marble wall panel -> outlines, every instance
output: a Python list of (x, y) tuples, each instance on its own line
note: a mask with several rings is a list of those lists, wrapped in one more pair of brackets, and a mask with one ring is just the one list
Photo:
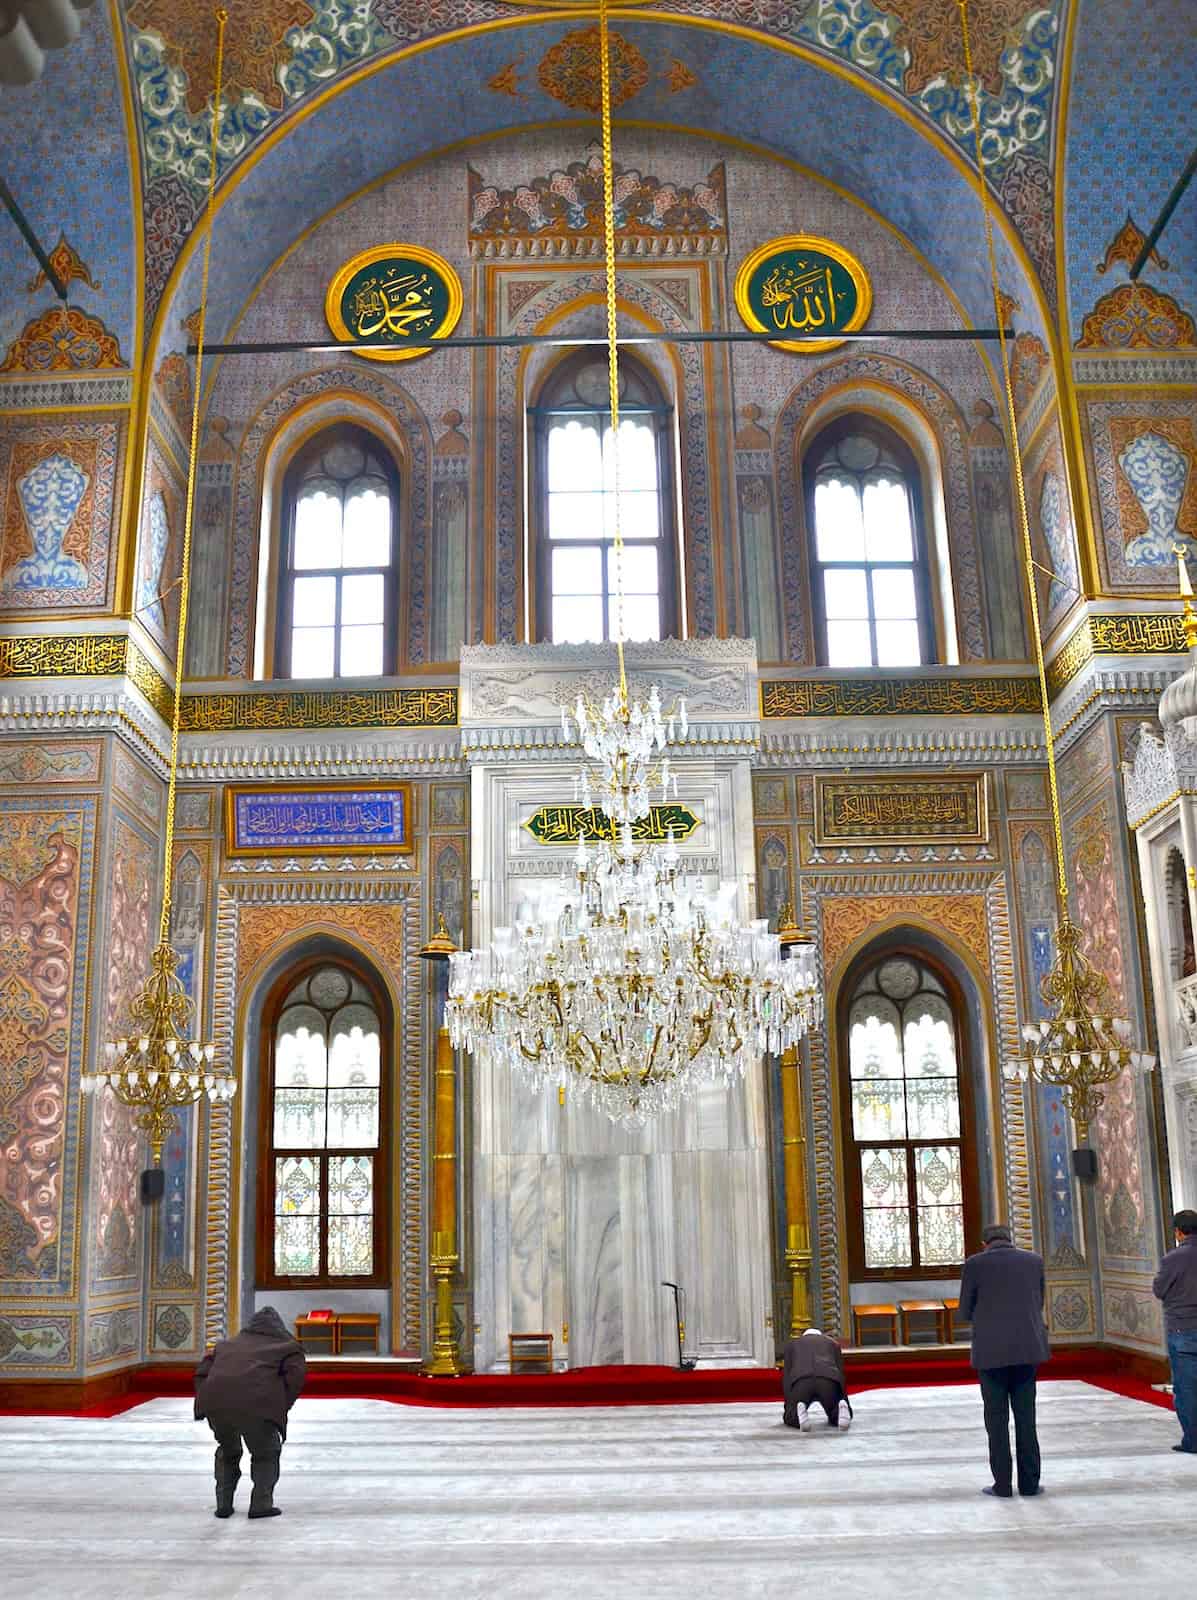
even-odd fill
[(76, 1336), (77, 1318), (74, 1313), (58, 1313), (40, 1310), (21, 1312), (6, 1308), (0, 1311), (0, 1378), (27, 1377), (44, 1374), (51, 1376), (68, 1372), (76, 1366)]
[(577, 1366), (616, 1364), (626, 1360), (624, 1245), (621, 1196), (621, 1169), (630, 1158), (610, 1157), (572, 1157), (565, 1165), (565, 1198), (569, 1248), (568, 1271), (569, 1283), (570, 1365)]
[(181, 573), (185, 506), (185, 477), (152, 428), (148, 429), (134, 583), (134, 615), (153, 640), (173, 658), (177, 634), (179, 610), (179, 590), (177, 583)]
[(141, 1327), (141, 1308), (139, 1302), (89, 1314), (86, 1323), (86, 1367), (91, 1368), (137, 1357), (140, 1353)]
[(1079, 597), (1080, 570), (1075, 521), (1071, 505), (1057, 410), (1053, 405), (1050, 418), (1024, 456), (1024, 479), (1035, 560), (1047, 571), (1036, 574), (1041, 622), (1045, 637), (1061, 621)]
[(99, 784), (103, 769), (103, 741), (80, 739), (44, 741), (22, 738), (0, 741), (0, 785), (10, 785), (26, 789), (81, 784)]

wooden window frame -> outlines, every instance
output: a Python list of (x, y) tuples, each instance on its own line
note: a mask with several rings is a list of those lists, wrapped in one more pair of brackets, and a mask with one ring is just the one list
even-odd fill
[[(393, 676), (399, 668), (399, 556), (402, 510), (402, 478), (390, 448), (382, 438), (356, 421), (334, 422), (305, 442), (288, 464), (283, 477), (279, 572), (276, 587), (274, 677), (280, 680), (293, 680), (291, 625), (294, 581), (298, 577), (336, 577), (337, 601), (333, 677), (319, 681), (341, 681), (339, 671), (341, 644), (341, 582), (345, 576), (382, 574), (384, 581), (383, 615), (384, 645), (382, 676)], [(304, 477), (313, 460), (338, 442), (352, 442), (382, 464), (391, 496), (391, 562), (384, 568), (294, 568), (293, 557), (296, 509)]]
[[(926, 529), (922, 477), (918, 457), (902, 436), (868, 413), (849, 412), (829, 421), (803, 449), (802, 467), (811, 603), (818, 662), (824, 666), (830, 665), (822, 574), (826, 567), (864, 568), (870, 575), (873, 570), (913, 568), (918, 616), (921, 666), (938, 664), (939, 655), (931, 574), (931, 551)], [(815, 503), (815, 488), (818, 472), (826, 453), (848, 435), (864, 435), (896, 458), (903, 472), (908, 498), (914, 556), (912, 562), (870, 562), (866, 560), (826, 563), (819, 560)], [(862, 663), (856, 668), (833, 668), (837, 671), (909, 671), (918, 669), (879, 667), (876, 662), (876, 638), (871, 581), (866, 579), (872, 663)]]
[[(960, 984), (942, 962), (916, 946), (900, 943), (869, 947), (857, 958), (841, 983), (837, 997), (836, 1024), (849, 1269), (851, 1281), (890, 1282), (958, 1279), (962, 1263), (928, 1266), (919, 1263), (914, 1151), (920, 1148), (960, 1145), (965, 1257), (980, 1247), (981, 1219), (976, 1096), (974, 1090), (968, 1013)], [(930, 1138), (895, 1140), (856, 1140), (853, 1121), (849, 1013), (859, 985), (866, 975), (891, 959), (907, 959), (925, 968), (942, 986), (953, 1016), (961, 1129), (958, 1139)], [(908, 1152), (907, 1175), (912, 1261), (907, 1267), (871, 1268), (865, 1265), (863, 1180), (861, 1172), (860, 1150), (901, 1149)]]
[[(263, 1006), (260, 1045), (256, 1255), (256, 1287), (281, 1290), (386, 1288), (390, 1286), (390, 1154), (388, 1138), (392, 1103), (393, 1019), (388, 996), (374, 973), (345, 954), (311, 956), (290, 969), (272, 987)], [(367, 990), (379, 1021), (380, 1052), (379, 1137), (377, 1147), (298, 1149), (273, 1145), (276, 1030), (288, 996), (297, 985), (329, 965), (345, 970)], [(374, 1262), (370, 1275), (283, 1275), (275, 1271), (275, 1157), (315, 1156), (319, 1162), (322, 1218), (321, 1259), (327, 1261), (327, 1177), (329, 1156), (370, 1155), (374, 1161)]]
[[(594, 352), (586, 346), (557, 363), (541, 387), (541, 400), (527, 408), (533, 427), (534, 578), (532, 629), (535, 640), (551, 642), (552, 612), (551, 561), (555, 543), (548, 534), (548, 437), (553, 416), (610, 419), (610, 408), (544, 404), (544, 397), (569, 380), (571, 370), (594, 361)], [(673, 426), (676, 409), (667, 400), (655, 375), (640, 362), (631, 362), (638, 381), (659, 398), (660, 404), (621, 406), (621, 416), (652, 416), (654, 423), (660, 532), (656, 540), (625, 539), (625, 547), (652, 546), (658, 551), (658, 596), (661, 639), (678, 636), (680, 617), (678, 585), (678, 534), (673, 482)], [(609, 538), (591, 541), (557, 541), (557, 546), (600, 550), (604, 575), (603, 614), (605, 640), (611, 640), (610, 591), (606, 588), (607, 554), (614, 544)]]

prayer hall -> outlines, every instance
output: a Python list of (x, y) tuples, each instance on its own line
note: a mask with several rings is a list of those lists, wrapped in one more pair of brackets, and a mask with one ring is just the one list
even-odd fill
[(1172, 1596), (1192, 1587), (1197, 1527), (1197, 5), (1183, 0), (0, 0), (0, 1588), (76, 1600), (259, 1600), (301, 1590), (511, 1600), (738, 1600)]

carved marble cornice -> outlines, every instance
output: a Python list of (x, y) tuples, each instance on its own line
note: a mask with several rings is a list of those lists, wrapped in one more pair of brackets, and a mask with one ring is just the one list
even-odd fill
[(364, 733), (356, 738), (314, 743), (301, 732), (289, 735), (207, 739), (194, 736), (183, 737), (180, 747), (180, 776), (191, 782), (268, 778), (285, 779), (417, 777), (462, 775), (466, 770), (457, 730), (448, 730), (440, 736), (397, 732)]
[(1133, 761), (1123, 764), (1123, 785), (1128, 823), (1132, 829), (1138, 829), (1183, 796), (1197, 796), (1197, 741), (1189, 737), (1183, 724), (1175, 724), (1167, 728), (1162, 741), (1149, 724), (1141, 730)]
[(1166, 669), (1154, 666), (1107, 668), (1092, 663), (1053, 707), (1053, 726), (1058, 752), (1063, 753), (1076, 743), (1103, 714), (1110, 711), (1133, 711), (1147, 718), (1154, 716), (1161, 696), (1174, 674)]
[(108, 690), (24, 690), (0, 694), (0, 730), (16, 732), (51, 732), (59, 734), (67, 731), (112, 732), (118, 735), (162, 776), (167, 772), (170, 739), (160, 721), (149, 709), (141, 697), (124, 686)]
[[(576, 770), (582, 758), (579, 745), (563, 738), (559, 724), (515, 725), (498, 723), (461, 730), (461, 755), (470, 764), (482, 761), (539, 762), (558, 761)], [(670, 759), (693, 757), (707, 758), (721, 756), (739, 759), (754, 759), (760, 744), (759, 725), (755, 722), (697, 723), (692, 721), (685, 741), (678, 736), (669, 747)]]

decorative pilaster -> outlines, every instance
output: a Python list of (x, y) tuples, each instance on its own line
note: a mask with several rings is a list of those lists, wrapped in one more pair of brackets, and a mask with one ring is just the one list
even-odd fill
[(435, 1290), (434, 1337), (431, 1356), (423, 1369), (428, 1375), (457, 1376), (464, 1372), (454, 1323), (452, 1281), (459, 1259), (457, 1240), (456, 1059), (446, 1027), (438, 1030), (434, 1084), (434, 1139), (430, 1261)]
[(806, 1182), (805, 1134), (798, 1050), (792, 1046), (781, 1057), (781, 1078), (786, 1229), (785, 1261), (791, 1274), (791, 1319), (789, 1337), (797, 1337), (813, 1325), (810, 1313), (810, 1276), (812, 1260)]

